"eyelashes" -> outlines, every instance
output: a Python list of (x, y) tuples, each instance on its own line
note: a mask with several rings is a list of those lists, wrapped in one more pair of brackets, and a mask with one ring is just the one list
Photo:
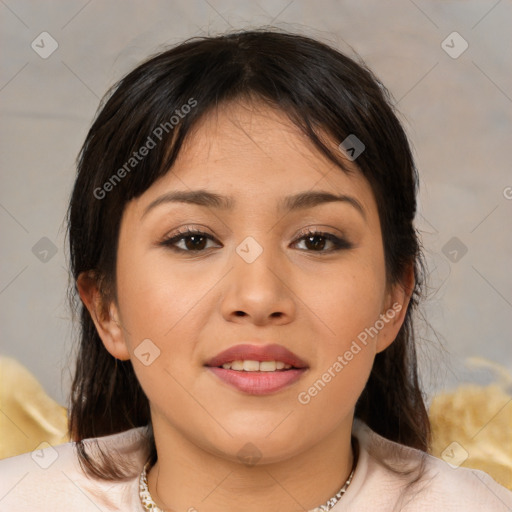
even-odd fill
[[(209, 234), (201, 231), (188, 228), (163, 239), (158, 245), (166, 247), (175, 252), (199, 254), (212, 247), (207, 247), (208, 242), (211, 241), (220, 245), (214, 237)], [(330, 253), (353, 248), (353, 244), (345, 238), (341, 238), (333, 234), (328, 232), (312, 230), (309, 229), (300, 233), (293, 243), (295, 245), (299, 242), (304, 242), (306, 249), (298, 249), (306, 252), (323, 253)], [(331, 245), (330, 249), (325, 250), (325, 247)], [(178, 247), (177, 243), (182, 243), (182, 247)]]

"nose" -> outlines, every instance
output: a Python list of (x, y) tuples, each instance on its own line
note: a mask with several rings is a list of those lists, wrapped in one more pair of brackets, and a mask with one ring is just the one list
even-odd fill
[(295, 316), (296, 306), (296, 298), (294, 294), (291, 273), (286, 267), (286, 262), (270, 250), (265, 249), (254, 261), (245, 259), (236, 252), (233, 256), (233, 268), (225, 278), (221, 309), (223, 317), (228, 321), (240, 323), (250, 323), (261, 326), (269, 324), (278, 325), (291, 322)]

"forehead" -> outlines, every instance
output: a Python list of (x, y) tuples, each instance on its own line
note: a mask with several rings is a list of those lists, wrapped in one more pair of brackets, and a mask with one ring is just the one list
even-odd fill
[(312, 143), (288, 117), (284, 112), (259, 103), (232, 102), (217, 109), (203, 118), (187, 138), (174, 167), (174, 171), (182, 173), (198, 171), (198, 164), (205, 170), (212, 168), (236, 168), (238, 161), (244, 165), (238, 169), (237, 178), (254, 177), (270, 178), (279, 169), (278, 176), (293, 175), (298, 179), (320, 178), (335, 165), (319, 152)]
[[(209, 190), (235, 197), (234, 207), (251, 203), (262, 205), (279, 202), (283, 196), (313, 190), (320, 190), (336, 194), (349, 194), (356, 197), (367, 211), (376, 210), (370, 185), (353, 162), (345, 160), (345, 166), (350, 172), (346, 173), (320, 152), (283, 111), (271, 108), (263, 103), (250, 103), (236, 102), (221, 106), (203, 117), (188, 135), (171, 170), (151, 186), (140, 198), (137, 208), (140, 212), (159, 195), (171, 191)], [(338, 143), (323, 135), (323, 140), (336, 152)]]

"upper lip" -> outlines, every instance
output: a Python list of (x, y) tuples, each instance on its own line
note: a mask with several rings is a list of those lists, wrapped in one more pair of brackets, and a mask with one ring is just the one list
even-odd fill
[(206, 362), (205, 365), (216, 367), (221, 366), (226, 363), (238, 360), (274, 361), (281, 361), (294, 367), (299, 368), (306, 368), (307, 364), (298, 356), (283, 346), (278, 344), (257, 345), (251, 344), (238, 344), (227, 349), (221, 352)]

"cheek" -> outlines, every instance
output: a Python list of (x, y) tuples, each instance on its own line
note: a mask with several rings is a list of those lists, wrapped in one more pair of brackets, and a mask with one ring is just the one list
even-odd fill
[(365, 260), (364, 255), (348, 259), (341, 264), (316, 274), (314, 281), (314, 300), (311, 295), (312, 310), (318, 313), (325, 325), (328, 332), (327, 345), (340, 350), (361, 332), (375, 323), (379, 316), (383, 302), (385, 290), (385, 278), (382, 266), (373, 261), (371, 257)]
[(189, 273), (185, 273), (172, 266), (163, 255), (150, 256), (146, 254), (144, 259), (120, 257), (118, 264), (118, 291), (119, 303), (127, 346), (132, 356), (132, 363), (138, 380), (152, 402), (158, 403), (168, 393), (180, 393), (180, 388), (176, 381), (185, 382), (194, 354), (195, 342), (200, 326), (200, 320), (197, 309), (208, 287), (204, 280)]
[(323, 323), (322, 336), (317, 338), (319, 344), (316, 363), (311, 369), (311, 374), (300, 391), (298, 401), (312, 416), (321, 415), (328, 411), (332, 415), (330, 424), (324, 426), (326, 430), (331, 426), (342, 421), (355, 405), (365, 386), (373, 365), (375, 354), (375, 338), (368, 335), (368, 330), (379, 318), (382, 288), (376, 274), (368, 269), (359, 272), (355, 267), (337, 273), (335, 278), (325, 280), (324, 293), (318, 295), (318, 302), (314, 309), (319, 311)]
[(305, 388), (300, 403), (307, 404), (320, 414), (325, 408), (329, 408), (341, 419), (348, 409), (354, 406), (366, 383), (374, 361), (376, 337), (372, 328), (379, 319), (385, 291), (384, 259), (379, 260), (378, 253), (369, 251), (364, 254), (359, 254), (357, 258), (348, 258), (341, 264), (315, 276), (315, 292), (309, 304), (322, 320), (322, 350), (318, 350), (318, 359)]
[(124, 324), (131, 338), (131, 342), (136, 343), (139, 338), (154, 338), (161, 341), (171, 335), (182, 324), (190, 324), (191, 318), (190, 313), (204, 293), (203, 287), (195, 275), (188, 273), (180, 272), (179, 267), (170, 265), (164, 256), (151, 257), (146, 256), (144, 260), (140, 259), (119, 258), (118, 267), (118, 292), (120, 308), (123, 314)]

